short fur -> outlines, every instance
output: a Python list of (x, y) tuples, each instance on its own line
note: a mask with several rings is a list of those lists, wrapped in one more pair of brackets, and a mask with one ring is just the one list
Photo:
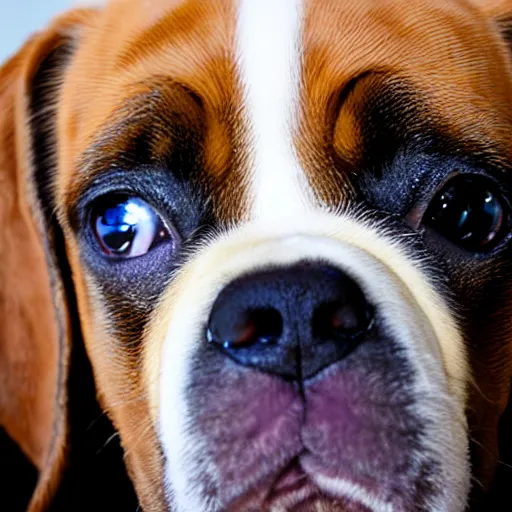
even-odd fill
[[(38, 472), (28, 511), (111, 509), (184, 512), (261, 509), (274, 477), (307, 448), (311, 453), (300, 462), (323, 493), (311, 507), (321, 510), (400, 509), (474, 511), (512, 505), (510, 390), (512, 379), (512, 257), (509, 243), (485, 257), (472, 257), (418, 226), (426, 204), (452, 170), (492, 174), (510, 202), (512, 191), (512, 73), (510, 49), (512, 3), (506, 0), (285, 1), (282, 5), (254, 0), (113, 0), (102, 8), (71, 10), (30, 39), (0, 70), (0, 426)], [(233, 365), (205, 344), (203, 329), (215, 297), (229, 282), (258, 269), (302, 262), (325, 261), (351, 275), (381, 311), (380, 338), (310, 382), (301, 391), (317, 412), (304, 419), (304, 404), (288, 383)], [(154, 204), (182, 237), (177, 254), (163, 244), (141, 258), (111, 264), (99, 256), (89, 232), (88, 205), (101, 193), (127, 188)], [(350, 431), (332, 404), (357, 410), (371, 437), (379, 430), (382, 452), (374, 454), (359, 430)], [(275, 421), (264, 443), (250, 433), (265, 411), (258, 408), (265, 396), (275, 396)], [(264, 45), (259, 43), (264, 24), (254, 16), (259, 8), (274, 22)], [(385, 412), (367, 416), (358, 409), (358, 393)], [(347, 468), (362, 468), (377, 488), (352, 480)], [(331, 401), (333, 425), (326, 420), (322, 399), (333, 388), (340, 392)], [(324, 427), (329, 443), (314, 437)], [(267, 509), (286, 510), (285, 500)], [(402, 437), (392, 435), (399, 418)], [(274, 61), (275, 77), (264, 74)]]

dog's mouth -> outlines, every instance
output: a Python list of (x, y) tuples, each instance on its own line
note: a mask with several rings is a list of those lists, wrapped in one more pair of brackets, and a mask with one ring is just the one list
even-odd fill
[(311, 481), (301, 466), (298, 458), (293, 460), (277, 478), (269, 494), (268, 500), (271, 502), (284, 496), (291, 494), (296, 494), (305, 488), (311, 486)]
[[(422, 405), (412, 391), (413, 384), (404, 367), (404, 361), (396, 351), (390, 359), (380, 344), (367, 349), (371, 354), (371, 361), (361, 350), (356, 362), (348, 360), (337, 364), (300, 386), (263, 373), (241, 368), (231, 363), (215, 371), (217, 386), (211, 386), (203, 370), (193, 389), (197, 402), (190, 405), (198, 412), (190, 432), (194, 436), (199, 435), (207, 452), (190, 453), (190, 460), (204, 460), (204, 465), (191, 469), (190, 474), (199, 469), (203, 477), (201, 484), (204, 499), (219, 504), (219, 509), (233, 511), (285, 511), (318, 510), (346, 512), (376, 510), (421, 510), (435, 502), (443, 491), (439, 475), (443, 474), (442, 461), (429, 444), (428, 422), (415, 413)], [(458, 484), (446, 481), (447, 490)], [(193, 436), (186, 446), (194, 447)]]
[(299, 457), (295, 457), (282, 471), (278, 472), (276, 476), (271, 479), (266, 479), (264, 483), (257, 486), (248, 493), (239, 498), (234, 500), (228, 509), (233, 511), (246, 510), (304, 510), (310, 510), (314, 503), (320, 500), (328, 500), (329, 498), (322, 493), (302, 467)]
[(459, 496), (459, 504), (465, 499), (466, 487), (461, 485), (466, 479), (465, 453), (455, 444), (466, 434), (464, 430), (446, 432), (438, 426), (432, 434), (430, 418), (420, 415), (429, 405), (438, 416), (456, 416), (457, 412), (442, 395), (430, 396), (413, 394), (413, 381), (397, 370), (404, 363), (396, 352), (393, 359), (384, 358), (376, 364), (377, 348), (372, 355), (372, 365), (364, 368), (365, 360), (360, 353), (358, 363), (340, 362), (301, 386), (263, 373), (228, 365), (222, 370), (215, 369), (217, 387), (210, 385), (208, 375), (204, 372), (191, 389), (196, 402), (190, 402), (190, 409), (197, 412), (188, 426), (185, 451), (173, 468), (181, 473), (170, 474), (171, 482), (185, 474), (186, 492), (195, 499), (192, 510), (247, 512), (311, 511), (344, 512), (403, 510), (461, 509), (452, 496)]
[(318, 491), (313, 483), (301, 466), (298, 457), (278, 475), (264, 502), (264, 507), (268, 509), (276, 508), (285, 509), (289, 509), (300, 505), (314, 498)]
[[(307, 453), (302, 456), (296, 457), (281, 471), (274, 477), (257, 486), (233, 501), (227, 508), (230, 511), (279, 511), (310, 512), (316, 510), (323, 510), (331, 512), (358, 512), (370, 510), (367, 505), (358, 500), (354, 491), (357, 487), (356, 482), (352, 483), (352, 492), (343, 493), (330, 491), (320, 483), (315, 480), (323, 473), (309, 474), (302, 462), (304, 456), (307, 461)], [(368, 496), (372, 493), (370, 488), (360, 487), (359, 492)], [(372, 501), (377, 502), (377, 497)], [(384, 510), (386, 505), (382, 504)]]

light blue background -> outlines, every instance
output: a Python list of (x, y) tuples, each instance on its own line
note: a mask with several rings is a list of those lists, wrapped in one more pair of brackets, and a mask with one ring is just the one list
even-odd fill
[(71, 0), (0, 0), (0, 64), (20, 47), (24, 41), (31, 33), (44, 27), (53, 16), (69, 8), (74, 3), (78, 3)]

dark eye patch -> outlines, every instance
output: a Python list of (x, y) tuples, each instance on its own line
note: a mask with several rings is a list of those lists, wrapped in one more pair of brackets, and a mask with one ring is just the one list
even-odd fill
[[(463, 139), (460, 134), (454, 134), (443, 114), (443, 110), (438, 107), (414, 84), (402, 75), (379, 70), (362, 75), (344, 99), (337, 117), (343, 128), (340, 134), (334, 133), (335, 163), (340, 184), (331, 190), (347, 190), (345, 181), (349, 180), (354, 198), (370, 207), (403, 216), (414, 203), (416, 196), (432, 182), (438, 183), (459, 167), (465, 172), (478, 171), (500, 174), (510, 161), (497, 144), (489, 140)], [(343, 142), (346, 131), (352, 139), (347, 143)], [(346, 129), (346, 123), (350, 123), (350, 129)], [(332, 197), (334, 202), (340, 199)]]
[(504, 173), (508, 160), (495, 143), (487, 141), (463, 140), (460, 136), (454, 136), (440, 114), (417, 87), (403, 77), (383, 72), (365, 74), (346, 97), (339, 114), (341, 116), (353, 112), (349, 117), (357, 126), (357, 150), (340, 156), (340, 166), (345, 165), (348, 158), (352, 170), (350, 178), (355, 200), (362, 208), (399, 218), (416, 229), (421, 227), (415, 211), (420, 204), (422, 209), (432, 200), (436, 190), (453, 173), (472, 174), (493, 178), (501, 185), (504, 198), (510, 197), (512, 189), (507, 183), (509, 174)]
[[(109, 313), (110, 328), (117, 339), (127, 348), (137, 346), (145, 325), (159, 298), (168, 285), (177, 269), (181, 266), (185, 254), (201, 235), (213, 227), (213, 215), (200, 189), (193, 188), (190, 182), (178, 179), (165, 169), (143, 166), (131, 170), (115, 169), (100, 173), (90, 184), (75, 209), (74, 226), (81, 250), (81, 259), (97, 290), (102, 296), (104, 306)], [(160, 243), (144, 254), (133, 258), (111, 258), (99, 249), (97, 237), (91, 227), (91, 218), (99, 201), (112, 195), (125, 198), (138, 198), (157, 212), (165, 224), (171, 228), (180, 239), (180, 244)]]
[[(221, 211), (230, 211), (230, 222), (243, 207), (240, 198), (242, 192), (235, 162), (227, 158), (221, 169), (211, 170), (204, 153), (207, 135), (206, 116), (202, 100), (184, 85), (163, 77), (154, 77), (145, 83), (133, 84), (134, 95), (130, 96), (113, 112), (97, 136), (79, 158), (77, 175), (67, 192), (64, 204), (71, 205), (66, 213), (70, 224), (78, 239), (82, 261), (93, 283), (95, 295), (98, 291), (107, 310), (113, 334), (127, 346), (138, 343), (146, 321), (175, 272), (192, 246), (202, 235), (220, 222)], [(181, 244), (159, 243), (151, 245), (151, 249), (135, 258), (111, 258), (104, 252), (98, 251), (98, 234), (91, 230), (91, 215), (96, 201), (113, 194), (122, 194), (126, 197), (146, 203), (151, 210), (158, 213), (158, 218), (176, 234)], [(112, 240), (112, 227), (104, 217), (105, 223), (99, 221), (100, 237), (113, 252), (123, 251), (123, 239)], [(229, 139), (231, 125), (236, 125), (236, 115), (227, 115), (222, 120)], [(133, 225), (129, 242), (133, 243), (137, 234)], [(119, 229), (128, 228), (125, 222)], [(101, 211), (98, 218), (107, 212)]]

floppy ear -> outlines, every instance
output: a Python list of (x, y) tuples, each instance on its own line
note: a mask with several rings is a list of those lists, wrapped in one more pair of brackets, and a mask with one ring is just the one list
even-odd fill
[[(511, 380), (508, 404), (500, 420), (499, 431), (499, 461), (493, 481), (490, 489), (488, 498), (485, 502), (483, 510), (506, 510), (512, 505), (510, 487), (512, 480), (512, 382)], [(473, 0), (474, 4), (478, 7), (495, 27), (497, 36), (501, 38), (512, 66), (512, 0)], [(512, 343), (512, 339), (508, 342)]]
[[(81, 29), (92, 21), (94, 10), (77, 10), (58, 18), (48, 29), (29, 40), (21, 50), (0, 69), (0, 425), (39, 471), (38, 481), (28, 511), (35, 512), (45, 509), (56, 490), (64, 466), (67, 435), (67, 381), (72, 331), (59, 253), (63, 251), (61, 238), (52, 221), (50, 178), (53, 140), (52, 127), (59, 87), (66, 65), (79, 42)], [(0, 453), (0, 463), (4, 461)]]

